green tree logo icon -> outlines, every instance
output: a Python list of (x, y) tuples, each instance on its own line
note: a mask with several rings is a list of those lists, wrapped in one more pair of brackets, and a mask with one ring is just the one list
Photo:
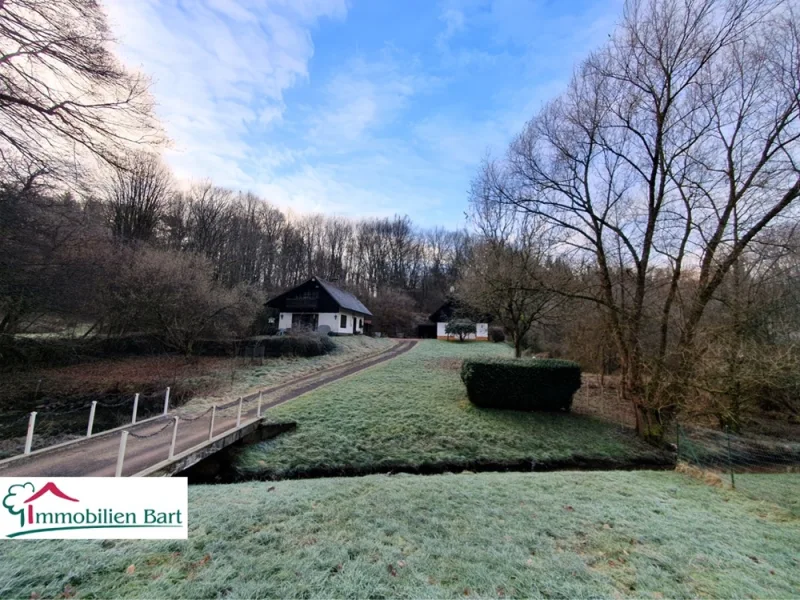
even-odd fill
[(25, 519), (24, 514), (24, 501), (32, 495), (35, 491), (34, 485), (27, 481), (26, 483), (13, 485), (8, 488), (8, 492), (3, 501), (3, 505), (12, 515), (19, 514), (20, 518), (20, 527), (24, 526)]

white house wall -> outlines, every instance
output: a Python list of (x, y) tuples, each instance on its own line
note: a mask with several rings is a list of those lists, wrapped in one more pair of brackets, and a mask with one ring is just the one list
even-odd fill
[(339, 330), (338, 313), (319, 313), (318, 322), (318, 327), (323, 325), (329, 327), (331, 332), (337, 333)]
[[(487, 341), (488, 339), (488, 323), (476, 323), (476, 334), (469, 334), (464, 338), (470, 340)], [(443, 340), (454, 339), (458, 339), (458, 336), (454, 335), (447, 336), (446, 327), (447, 323), (441, 322), (437, 324), (437, 339)]]
[[(356, 333), (363, 333), (363, 315), (357, 315), (349, 311), (342, 311), (338, 313), (318, 313), (318, 326), (328, 326), (331, 332), (339, 334), (352, 334), (353, 330), (352, 319), (357, 319), (358, 321), (356, 328)], [(284, 330), (288, 330), (292, 328), (292, 319), (293, 313), (279, 313), (279, 319), (278, 328)], [(341, 314), (347, 315), (347, 322), (345, 327), (341, 327)]]
[[(363, 315), (358, 315), (349, 311), (343, 310), (335, 316), (337, 317), (336, 327), (332, 329), (332, 330), (341, 334), (353, 334), (353, 319), (360, 321), (356, 325), (356, 333), (363, 333)], [(346, 327), (341, 327), (341, 315), (346, 315)], [(359, 323), (361, 323), (362, 327), (359, 327)]]

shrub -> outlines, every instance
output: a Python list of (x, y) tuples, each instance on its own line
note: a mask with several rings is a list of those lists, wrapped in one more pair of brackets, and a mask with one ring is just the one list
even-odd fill
[(505, 334), (502, 328), (498, 327), (491, 327), (488, 332), (490, 341), (497, 343), (504, 342), (506, 338)]
[(279, 312), (275, 309), (266, 307), (262, 307), (251, 326), (250, 335), (257, 336), (265, 335), (269, 336), (278, 334), (278, 328)]
[(447, 335), (458, 335), (459, 341), (463, 341), (470, 334), (476, 334), (476, 326), (474, 322), (468, 319), (453, 319), (446, 324), (445, 331)]
[(200, 340), (221, 340), (239, 338), (249, 331), (261, 304), (257, 290), (243, 284), (230, 288), (224, 286), (216, 279), (213, 265), (205, 258), (199, 255), (147, 248), (140, 248), (123, 262), (114, 278), (107, 282), (107, 288), (101, 296), (110, 331), (134, 330), (152, 333), (169, 348), (191, 355), (195, 352), (195, 344)]
[(469, 399), (473, 404), (483, 407), (528, 411), (538, 410), (549, 411), (570, 411), (573, 394), (581, 387), (581, 373), (579, 364), (570, 361), (546, 359), (465, 359), (461, 371), (461, 378), (466, 386)]
[(264, 345), (265, 356), (284, 356), (291, 355), (305, 357), (317, 356), (329, 353), (336, 348), (336, 344), (329, 336), (312, 333), (303, 333), (278, 336), (267, 336), (254, 339), (257, 344)]

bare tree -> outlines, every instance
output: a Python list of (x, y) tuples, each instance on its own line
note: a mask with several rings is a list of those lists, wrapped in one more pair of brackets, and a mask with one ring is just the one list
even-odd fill
[[(622, 24), (606, 46), (583, 63), (565, 95), (552, 103), (533, 119), (510, 148), (506, 163), (488, 162), (479, 180), (496, 203), (513, 205), (546, 221), (560, 236), (560, 247), (579, 265), (592, 264), (595, 284), (574, 295), (603, 306), (620, 356), (624, 394), (637, 408), (639, 431), (645, 435), (660, 435), (662, 417), (687, 387), (695, 357), (694, 339), (708, 304), (736, 260), (772, 224), (790, 215), (800, 194), (800, 171), (796, 160), (800, 133), (800, 63), (798, 30), (790, 7), (775, 10), (777, 3), (748, 0), (628, 0)], [(670, 356), (678, 357), (680, 378), (666, 389), (665, 370)], [(643, 346), (644, 332), (654, 322), (658, 340), (653, 349)]]
[(214, 279), (212, 267), (204, 257), (190, 253), (179, 253), (145, 248), (129, 252), (118, 273), (108, 283), (103, 301), (109, 320), (117, 332), (134, 326), (137, 331), (152, 332), (166, 345), (190, 356), (194, 351), (196, 342), (201, 339), (234, 339), (244, 334), (254, 320), (261, 303), (250, 287), (243, 285), (227, 288)]
[(716, 418), (721, 426), (739, 431), (753, 415), (769, 411), (792, 415), (796, 419), (800, 412), (798, 391), (800, 387), (800, 345), (796, 339), (800, 328), (798, 288), (797, 283), (800, 276), (800, 250), (796, 238), (796, 226), (786, 228), (775, 228), (757, 244), (752, 245), (737, 261), (720, 286), (710, 304), (695, 343), (701, 350), (691, 385), (696, 401), (688, 408), (693, 415)]
[(0, 344), (12, 343), (14, 335), (24, 331), (42, 317), (74, 319), (93, 318), (92, 305), (86, 300), (92, 297), (94, 284), (102, 274), (98, 269), (100, 256), (108, 244), (102, 222), (71, 195), (57, 192), (42, 182), (44, 178), (32, 178), (22, 185), (0, 184)]
[(0, 3), (0, 165), (6, 178), (20, 179), (18, 174), (42, 170), (58, 176), (60, 166), (70, 163), (69, 156), (76, 152), (85, 152), (117, 167), (124, 166), (124, 158), (131, 144), (155, 144), (163, 139), (153, 115), (147, 80), (143, 76), (124, 70), (113, 54), (111, 48), (112, 39), (104, 12), (96, 0), (14, 0)]
[(116, 168), (106, 191), (110, 227), (115, 236), (124, 240), (146, 241), (152, 239), (160, 219), (164, 216), (172, 190), (172, 175), (157, 156), (141, 153), (132, 156), (124, 167)]
[(373, 315), (373, 329), (387, 335), (394, 335), (398, 333), (409, 333), (415, 330), (419, 319), (413, 299), (406, 293), (400, 290), (386, 289), (376, 296), (365, 298), (365, 302), (370, 308)]
[(509, 207), (493, 203), (491, 197), (484, 197), (481, 186), (475, 185), (471, 202), (473, 221), (483, 237), (473, 249), (472, 256), (458, 285), (458, 295), (469, 307), (494, 317), (512, 337), (516, 357), (521, 357), (523, 340), (535, 325), (545, 325), (565, 302), (564, 287), (570, 276), (558, 277), (559, 268), (548, 260), (546, 243), (542, 238), (543, 231), (534, 219)]

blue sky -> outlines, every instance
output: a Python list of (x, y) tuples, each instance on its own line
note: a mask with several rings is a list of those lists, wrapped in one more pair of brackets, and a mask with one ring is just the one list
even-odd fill
[(165, 157), (181, 181), (210, 177), (218, 185), (253, 191), (283, 209), (297, 213), (318, 212), (356, 217), (407, 214), (419, 225), (461, 226), (470, 181), (486, 152), (499, 153), (541, 105), (564, 89), (575, 65), (608, 37), (621, 12), (622, 0), (186, 0), (107, 0), (106, 5), (124, 63), (150, 74), (158, 113), (173, 142)]

